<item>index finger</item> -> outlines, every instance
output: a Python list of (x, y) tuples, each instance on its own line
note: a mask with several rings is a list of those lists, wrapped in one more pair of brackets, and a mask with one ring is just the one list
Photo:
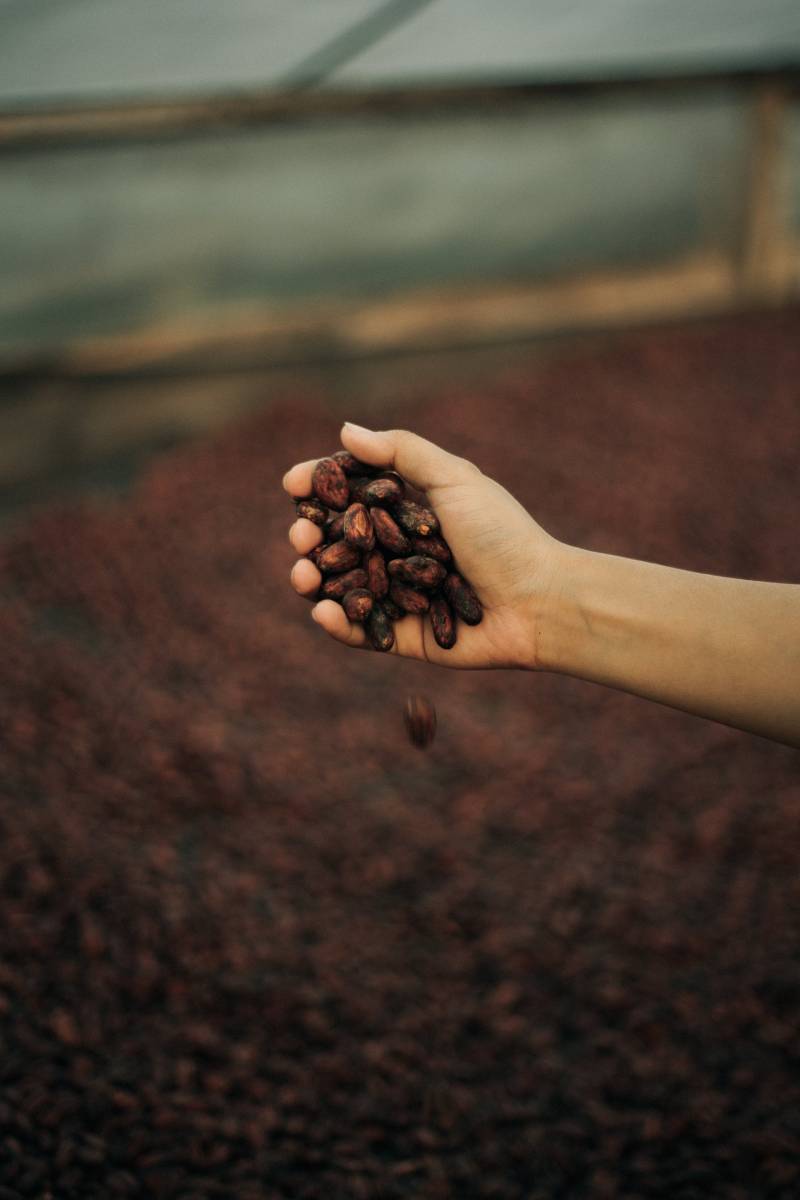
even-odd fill
[(317, 459), (296, 464), (284, 475), (282, 483), (285, 490), (294, 498), (310, 497), (312, 489), (312, 475)]

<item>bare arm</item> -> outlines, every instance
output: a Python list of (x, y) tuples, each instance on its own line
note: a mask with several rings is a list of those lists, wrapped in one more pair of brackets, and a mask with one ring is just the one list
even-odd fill
[[(484, 605), (484, 621), (477, 627), (460, 627), (457, 646), (448, 652), (438, 648), (423, 618), (410, 616), (398, 623), (394, 652), (448, 666), (474, 668), (509, 667), (550, 670), (594, 681), (800, 748), (800, 585), (741, 580), (700, 574), (570, 547), (552, 538), (508, 492), (469, 463), (406, 431), (373, 432), (345, 425), (341, 441), (355, 456), (375, 465), (392, 465), (429, 496), (462, 571), (470, 578)], [(356, 648), (365, 646), (364, 630), (348, 622), (343, 610), (329, 599), (314, 605), (313, 617), (332, 637)], [(321, 581), (316, 567), (304, 558), (293, 567), (292, 582), (299, 593), (313, 598)], [(293, 547), (303, 555), (322, 539), (319, 528), (301, 519), (289, 530)], [(309, 494), (313, 463), (301, 463), (288, 471), (283, 484), (292, 495)]]

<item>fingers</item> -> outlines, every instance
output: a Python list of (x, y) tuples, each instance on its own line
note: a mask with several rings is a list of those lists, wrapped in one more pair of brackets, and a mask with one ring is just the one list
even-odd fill
[(289, 528), (289, 541), (296, 552), (301, 555), (306, 555), (312, 549), (321, 543), (324, 535), (322, 529), (312, 522), (304, 518), (300, 518)]
[(296, 464), (284, 475), (282, 483), (285, 490), (293, 497), (297, 498), (310, 496), (312, 488), (312, 475), (317, 459)]
[(367, 648), (368, 644), (365, 632), (362, 626), (349, 621), (342, 607), (334, 601), (327, 599), (317, 604), (312, 611), (312, 617), (332, 638), (348, 646), (359, 648)]
[(315, 565), (308, 559), (300, 559), (293, 566), (290, 577), (292, 585), (299, 595), (311, 599), (315, 597), (322, 581), (321, 574)]
[(341, 431), (341, 442), (350, 452), (363, 461), (374, 465), (393, 467), (415, 487), (424, 491), (461, 482), (470, 473), (476, 470), (471, 464), (413, 433), (404, 430), (372, 431), (346, 422)]

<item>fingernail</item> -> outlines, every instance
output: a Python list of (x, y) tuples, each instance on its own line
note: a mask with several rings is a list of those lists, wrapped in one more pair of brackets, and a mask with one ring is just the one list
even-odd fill
[(347, 421), (344, 423), (344, 427), (353, 431), (360, 433), (365, 433), (370, 434), (375, 431), (368, 430), (364, 427), (354, 423)]

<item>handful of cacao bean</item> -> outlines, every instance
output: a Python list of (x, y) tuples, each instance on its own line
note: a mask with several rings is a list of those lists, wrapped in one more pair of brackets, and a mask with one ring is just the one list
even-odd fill
[(482, 620), (482, 606), (470, 583), (456, 570), (451, 551), (440, 531), (438, 519), (431, 509), (406, 496), (406, 483), (397, 472), (368, 466), (343, 450), (317, 461), (312, 478), (312, 496), (296, 500), (297, 515), (310, 520), (323, 529), (324, 541), (307, 555), (324, 577), (317, 597), (332, 599), (341, 604), (350, 620), (362, 622), (373, 648), (388, 652), (394, 643), (393, 623), (409, 613), (427, 614), (437, 645), (450, 650), (457, 641), (457, 619), (474, 626)]

